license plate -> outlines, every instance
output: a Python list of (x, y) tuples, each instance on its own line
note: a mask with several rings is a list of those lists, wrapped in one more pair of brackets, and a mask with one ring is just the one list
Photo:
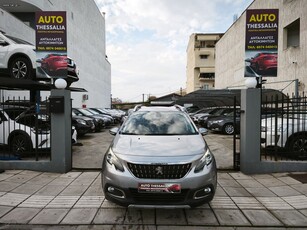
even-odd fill
[(139, 183), (138, 190), (138, 192), (143, 193), (180, 193), (181, 191), (181, 186), (180, 184), (168, 183)]

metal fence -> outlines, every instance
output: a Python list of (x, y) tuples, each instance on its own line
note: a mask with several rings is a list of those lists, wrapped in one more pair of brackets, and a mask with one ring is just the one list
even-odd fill
[(297, 97), (291, 96), (274, 97), (268, 98), (263, 98), (262, 102), (261, 132), (261, 160), (284, 161), (301, 161), (307, 160), (307, 96), (303, 94)]
[(51, 147), (50, 142), (51, 130), (50, 115), (46, 105), (47, 105), (47, 97), (45, 100), (34, 103), (31, 102), (25, 98), (17, 97), (19, 98), (12, 97), (14, 98), (0, 98), (0, 160), (32, 160), (36, 161), (43, 160), (50, 160), (51, 154)]

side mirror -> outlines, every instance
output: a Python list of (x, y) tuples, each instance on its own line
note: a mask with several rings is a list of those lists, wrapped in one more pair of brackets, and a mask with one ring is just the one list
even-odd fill
[(110, 134), (115, 136), (117, 133), (119, 129), (118, 127), (115, 127), (109, 130), (109, 132)]
[(199, 128), (199, 133), (203, 136), (204, 136), (208, 134), (208, 130), (205, 128)]

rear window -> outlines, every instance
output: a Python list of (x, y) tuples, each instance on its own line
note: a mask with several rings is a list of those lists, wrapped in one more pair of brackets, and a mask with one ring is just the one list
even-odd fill
[(165, 111), (162, 112), (158, 111), (138, 111), (140, 112), (135, 112), (131, 114), (124, 124), (121, 130), (121, 134), (134, 135), (190, 135), (199, 134), (195, 128), (191, 122), (186, 116), (183, 112)]

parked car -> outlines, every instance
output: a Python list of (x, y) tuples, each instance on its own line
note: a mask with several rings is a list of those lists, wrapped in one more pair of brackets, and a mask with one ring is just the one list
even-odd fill
[(92, 109), (87, 108), (86, 110), (92, 114), (100, 117), (103, 119), (105, 126), (109, 126), (114, 124), (114, 120), (111, 115), (107, 115), (107, 114), (100, 113)]
[(234, 134), (235, 128), (236, 128), (238, 134), (240, 131), (240, 111), (237, 112), (236, 117), (236, 121), (234, 125), (234, 110), (232, 110), (232, 112), (224, 114), (219, 116), (213, 117), (209, 117), (207, 121), (207, 127), (208, 129), (213, 131), (222, 132), (223, 134), (230, 135)]
[(211, 201), (215, 193), (217, 184), (217, 174), (215, 158), (201, 135), (206, 133), (206, 129), (202, 128), (198, 129), (188, 115), (179, 108), (175, 106), (167, 107), (156, 106), (152, 107), (146, 107), (142, 106), (135, 110), (128, 117), (120, 128), (117, 127), (110, 130), (111, 134), (116, 135), (105, 155), (103, 160), (101, 181), (103, 189), (106, 199), (118, 204), (131, 207), (194, 207)]
[(105, 126), (104, 121), (101, 116), (94, 115), (85, 109), (81, 108), (72, 108), (72, 115), (75, 116), (82, 116), (92, 118), (94, 119), (95, 129), (96, 132), (100, 132)]
[(18, 78), (31, 79), (35, 75), (36, 63), (36, 59), (35, 46), (30, 43), (18, 38), (4, 34), (3, 32), (0, 32), (0, 69), (5, 73), (9, 74), (10, 77), (14, 78)]
[(14, 154), (23, 155), (30, 154), (36, 146), (36, 142), (39, 149), (50, 148), (50, 127), (46, 121), (46, 117), (42, 116), (38, 116), (38, 127), (33, 121), (33, 119), (29, 119), (29, 117), (23, 116), (19, 116), (14, 120), (10, 119), (7, 113), (0, 107), (0, 144), (9, 146), (9, 148)]
[(72, 115), (72, 125), (75, 127), (77, 134), (78, 137), (81, 137), (90, 132), (94, 132), (95, 130), (95, 128), (94, 119), (89, 117), (81, 116), (74, 115), (73, 117)]
[(261, 137), (264, 143), (263, 142), (264, 147), (268, 148), (273, 147), (283, 148), (290, 151), (293, 156), (295, 156), (307, 158), (307, 115), (304, 111), (304, 113), (298, 113), (286, 114), (282, 116), (276, 117), (269, 117), (261, 120)]
[(277, 53), (275, 52), (260, 52), (255, 55), (255, 56), (248, 60), (250, 63), (251, 68), (253, 68), (257, 74), (267, 71), (272, 71), (272, 70), (276, 71), (277, 69)]
[(113, 110), (106, 109), (100, 108), (91, 108), (91, 110), (95, 111), (100, 114), (107, 115), (112, 117), (114, 121), (114, 123), (120, 123), (123, 116), (124, 115), (122, 115), (119, 113)]
[(205, 114), (202, 116), (198, 118), (198, 122), (200, 126), (207, 128), (207, 122), (209, 118), (212, 118), (220, 116), (224, 114), (227, 114), (233, 111), (235, 109), (231, 108), (219, 107), (221, 108), (216, 108), (211, 111), (207, 114)]

